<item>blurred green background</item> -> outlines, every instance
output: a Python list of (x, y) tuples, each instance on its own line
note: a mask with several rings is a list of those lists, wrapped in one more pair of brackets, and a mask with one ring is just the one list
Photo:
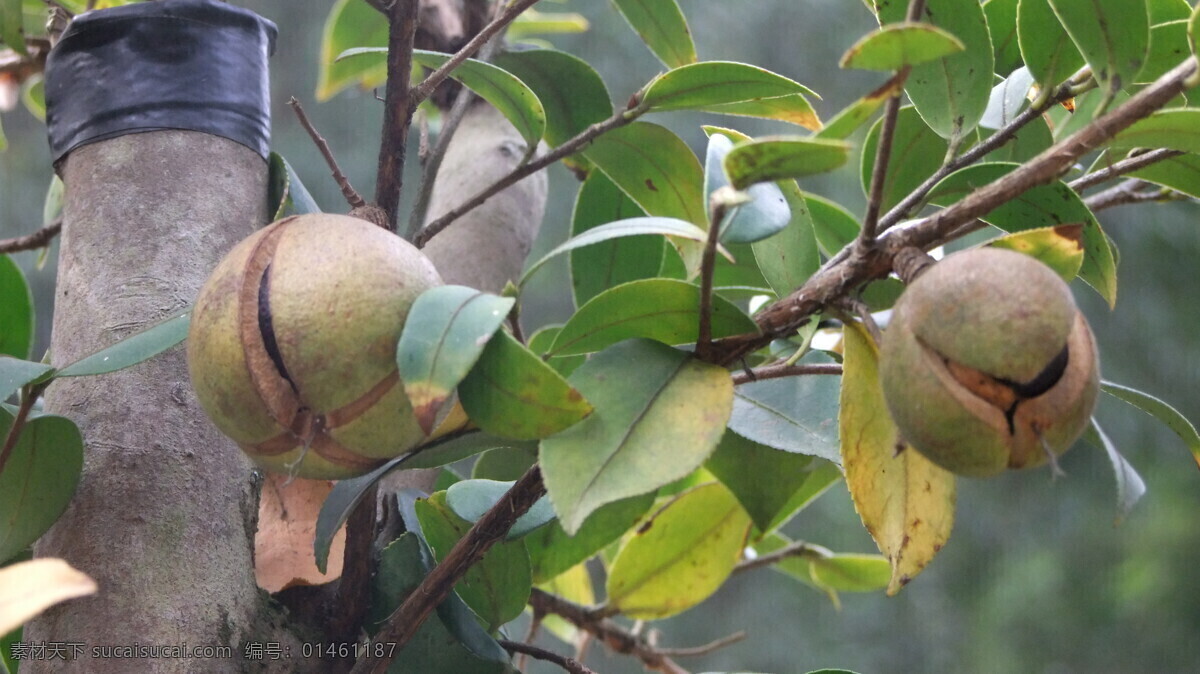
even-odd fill
[[(706, 603), (660, 625), (662, 646), (696, 646), (744, 628), (749, 639), (702, 658), (680, 660), (690, 671), (804, 672), (824, 667), (842, 667), (863, 672), (1103, 673), (1199, 671), (1200, 663), (1200, 474), (1179, 440), (1155, 421), (1120, 402), (1104, 398), (1096, 417), (1144, 478), (1150, 491), (1122, 526), (1114, 528), (1115, 486), (1104, 452), (1082, 444), (1061, 460), (1068, 477), (1053, 483), (1047, 470), (960, 482), (957, 522), (950, 542), (926, 571), (896, 597), (845, 594), (839, 611), (821, 595), (769, 569), (738, 576)], [(1106, 210), (1100, 218), (1120, 251), (1120, 298), (1115, 312), (1079, 283), (1075, 290), (1100, 342), (1104, 378), (1157, 394), (1192, 419), (1200, 419), (1200, 322), (1197, 315), (1200, 204), (1182, 203)], [(861, 2), (850, 0), (681, 0), (702, 58), (749, 61), (798, 80), (824, 96), (815, 104), (824, 119), (877, 85), (883, 76), (837, 69), (838, 57), (875, 23)], [(280, 25), (279, 44), (272, 61), (275, 148), (289, 159), (324, 210), (348, 210), (320, 157), (286, 105), (289, 96), (299, 98), (360, 192), (371, 193), (382, 108), (371, 92), (348, 92), (320, 105), (313, 100), (321, 28), (330, 3), (287, 0), (239, 1)], [(589, 33), (551, 38), (555, 45), (587, 59), (602, 73), (616, 102), (620, 103), (662, 69), (607, 1), (543, 2), (542, 10), (579, 11), (592, 21)], [(0, 238), (31, 232), (40, 224), (42, 199), (51, 176), (44, 126), (19, 109), (2, 117), (11, 147), (0, 155)], [(846, 552), (875, 552), (840, 484), (788, 525), (787, 534)], [(531, 291), (524, 315), (527, 329), (562, 320), (570, 311), (565, 263), (558, 261)], [(551, 201), (534, 256), (566, 238), (576, 182), (561, 166), (551, 170)], [(16, 254), (34, 289), (38, 312), (38, 355), (48, 342), (55, 268), (53, 250), (44, 269), (34, 269), (37, 253)], [(709, 120), (754, 134), (795, 131), (781, 124), (683, 114), (655, 116), (699, 149), (703, 136), (698, 123)], [(854, 165), (804, 182), (802, 188), (834, 199), (861, 215), (865, 202)], [(600, 672), (643, 672), (639, 664), (594, 644), (587, 662)], [(535, 664), (531, 672), (560, 671)]]

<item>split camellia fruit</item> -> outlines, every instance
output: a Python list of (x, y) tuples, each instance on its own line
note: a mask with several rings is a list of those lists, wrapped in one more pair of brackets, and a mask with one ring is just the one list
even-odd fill
[(264, 469), (308, 478), (339, 479), (360, 475), (424, 440), (397, 371), (394, 352), (409, 309), (421, 292), (442, 283), (431, 262), (411, 244), (375, 225), (353, 217), (320, 213), (285, 218), (244, 239), (220, 262), (199, 293), (192, 315), (187, 354), (191, 379), (200, 404), (217, 427)]
[(897, 301), (881, 347), (880, 376), (887, 404), (902, 438), (939, 466), (958, 474), (979, 477), (997, 474), (1006, 469), (1039, 466), (1069, 448), (1087, 426), (1099, 391), (1098, 357), (1094, 339), (1066, 284), (1049, 267), (1026, 255), (996, 248), (978, 248), (950, 255), (918, 275)]

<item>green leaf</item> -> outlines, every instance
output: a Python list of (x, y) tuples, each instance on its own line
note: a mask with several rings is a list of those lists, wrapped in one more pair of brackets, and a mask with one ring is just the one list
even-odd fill
[(797, 93), (783, 96), (720, 104), (713, 104), (702, 107), (702, 111), (711, 113), (782, 121), (813, 130), (823, 128), (818, 115), (805, 95)]
[(1053, 134), (1044, 116), (1033, 120), (1017, 131), (1015, 137), (1007, 143), (989, 153), (983, 158), (982, 162), (1009, 162), (1022, 163), (1032, 158), (1048, 148), (1053, 144), (1054, 140)]
[(595, 411), (588, 418), (564, 432), (541, 441), (540, 460), (547, 489), (565, 531), (574, 534), (589, 515), (602, 505), (657, 489), (691, 473), (713, 451), (725, 427), (732, 405), (732, 382), (727, 370), (691, 359), (689, 355), (653, 341), (641, 339), (625, 341), (595, 355), (569, 377), (572, 384), (593, 404)]
[(804, 195), (812, 216), (814, 231), (819, 247), (826, 257), (831, 257), (857, 238), (861, 225), (851, 213), (839, 204), (818, 195), (806, 192)]
[[(1032, 76), (1027, 68), (1023, 67), (1016, 70), (992, 89), (989, 100), (988, 106), (980, 122), (980, 126), (990, 129), (1002, 129), (1010, 125), (1025, 107), (1028, 101), (1027, 95), (1034, 83)], [(998, 149), (1002, 149), (1012, 143), (1007, 143)]]
[(794, 494), (799, 491), (818, 461), (814, 457), (780, 451), (748, 440), (734, 432), (726, 431), (717, 448), (705, 465), (734, 495), (761, 532), (769, 532), (772, 525), (780, 516)]
[(891, 571), (889, 561), (881, 555), (836, 553), (831, 556), (812, 559), (810, 563), (810, 571), (813, 581), (820, 586), (838, 591), (853, 592), (870, 592), (885, 589), (888, 585)]
[(663, 235), (700, 242), (705, 241), (707, 237), (706, 231), (688, 222), (674, 218), (658, 217), (634, 217), (591, 228), (561, 244), (527, 267), (519, 285), (524, 285), (533, 274), (537, 270), (552, 258), (562, 253), (624, 237), (647, 235)]
[[(631, 337), (645, 337), (670, 345), (691, 344), (698, 338), (698, 325), (701, 294), (699, 286), (683, 281), (655, 278), (626, 283), (606, 291), (590, 300), (571, 317), (559, 333), (548, 353), (553, 356), (565, 356), (595, 352)], [(757, 332), (758, 328), (754, 321), (735, 305), (716, 295), (712, 301), (712, 334), (714, 338)]]
[[(774, 449), (823, 458), (840, 464), (837, 417), (840, 377), (827, 375), (805, 375), (752, 382), (736, 387), (733, 408), (728, 427), (745, 438)], [(802, 359), (801, 363), (828, 363), (832, 360), (820, 354), (811, 354)]]
[(1191, 47), (1188, 36), (1189, 21), (1185, 19), (1153, 26), (1150, 31), (1150, 46), (1143, 66), (1136, 79), (1136, 83), (1148, 83), (1154, 81), (1179, 64), (1191, 54)]
[[(786, 227), (791, 218), (788, 201), (784, 197), (779, 186), (772, 183), (760, 183), (750, 186), (745, 192), (750, 201), (729, 208), (720, 225), (720, 241), (728, 243), (749, 243), (768, 238)], [(713, 192), (730, 184), (723, 167), (723, 161), (735, 144), (732, 139), (722, 133), (713, 133), (709, 138), (705, 166), (705, 189), (707, 200), (711, 203)]]
[(397, 362), (400, 376), (418, 421), (426, 435), (433, 431), (439, 410), (478, 359), (487, 342), (503, 323), (514, 303), (514, 299), (500, 297), (462, 286), (449, 285), (432, 288), (422, 293), (414, 303), (406, 320), (397, 348)]
[[(647, 235), (621, 238), (571, 251), (570, 256), (570, 268), (575, 305), (580, 306), (603, 291), (624, 282), (655, 277), (661, 267), (666, 240), (658, 236)], [(573, 213), (571, 235), (576, 236), (606, 223), (642, 216), (643, 211), (601, 172), (593, 171), (588, 175), (578, 193)]]
[(335, 0), (323, 26), (318, 65), (318, 82), (315, 95), (318, 101), (327, 100), (346, 88), (357, 84), (363, 88), (377, 87), (385, 84), (387, 75), (386, 62), (364, 59), (337, 61), (338, 55), (351, 48), (370, 47), (386, 47), (388, 43), (388, 22), (384, 16), (362, 0)]
[[(951, 139), (962, 138), (976, 126), (985, 109), (994, 71), (994, 58), (985, 15), (979, 0), (928, 0), (922, 19), (954, 36), (965, 46), (964, 50), (913, 67), (905, 86), (906, 92), (926, 123), (941, 137)], [(897, 23), (905, 18), (908, 2), (875, 0), (881, 24)]]
[(1122, 148), (1166, 148), (1192, 153), (1200, 153), (1200, 107), (1162, 110), (1136, 122), (1116, 135), (1110, 142), (1110, 146)]
[(1194, 155), (1181, 155), (1164, 160), (1130, 173), (1130, 177), (1137, 178), (1179, 191), (1195, 198), (1200, 198), (1200, 156)]
[(696, 61), (697, 57), (690, 30), (676, 0), (613, 0), (614, 5), (659, 60), (671, 68), (679, 67)]
[(727, 175), (736, 189), (742, 189), (754, 183), (790, 179), (827, 172), (839, 167), (848, 159), (849, 145), (843, 141), (793, 136), (768, 136), (755, 140), (736, 144), (726, 157), (724, 164)]
[(27, 54), (22, 23), (22, 0), (0, 0), (0, 40), (8, 47), (20, 54)]
[(983, 5), (993, 45), (996, 72), (1001, 75), (1009, 74), (1023, 64), (1017, 34), (1017, 24), (1018, 0), (986, 0)]
[(878, 374), (878, 351), (867, 331), (856, 323), (849, 323), (844, 330), (844, 370), (839, 417), (842, 456), (849, 492), (866, 529), (891, 564), (892, 572), (887, 591), (892, 596), (922, 571), (947, 541), (953, 525), (955, 498), (955, 477), (910, 448), (897, 453), (898, 433), (886, 409)]
[(483, 432), (466, 432), (459, 434), (453, 434), (430, 442), (414, 450), (411, 455), (404, 455), (410, 458), (404, 467), (409, 469), (432, 468), (444, 466), (492, 449), (525, 447), (524, 443), (494, 436)]
[[(657, 76), (645, 89), (641, 102), (648, 112), (675, 110), (693, 110), (782, 119), (812, 129), (820, 128), (820, 121), (805, 96), (816, 95), (811, 90), (795, 81), (759, 67), (742, 63), (725, 61), (705, 61), (679, 67)], [(799, 108), (788, 115), (779, 115), (780, 100), (773, 106), (749, 105), (786, 97), (788, 106), (799, 104)]]
[(536, 35), (561, 34), (570, 34), (586, 32), (591, 27), (586, 17), (578, 13), (570, 12), (543, 12), (530, 8), (521, 13), (511, 24), (506, 33), (506, 38), (511, 41), (520, 41), (529, 36)]
[[(81, 434), (73, 422), (65, 417), (45, 415), (27, 421), (0, 474), (0, 562), (8, 560), (39, 538), (63, 513), (73, 496), (81, 474), (83, 459), (83, 443)], [(0, 438), (6, 438), (15, 418), (0, 409)]]
[(45, 375), (54, 371), (53, 367), (47, 364), (37, 363), (0, 355), (0, 401), (4, 401), (27, 384), (41, 378)]
[(528, 343), (529, 348), (536, 353), (555, 370), (564, 376), (568, 376), (586, 360), (586, 356), (582, 355), (561, 357), (552, 357), (548, 355), (554, 341), (561, 331), (562, 325), (553, 325), (542, 328), (529, 338)]
[(287, 216), (321, 212), (320, 208), (285, 158), (276, 152), (271, 152), (269, 159), (268, 197), (268, 209), (272, 222)]
[(677, 614), (699, 603), (716, 591), (729, 575), (738, 561), (751, 524), (750, 519), (731, 492), (719, 483), (711, 483), (682, 492), (660, 510), (648, 524), (641, 527), (623, 546), (610, 568), (606, 586), (608, 602), (632, 619), (658, 619)]
[(59, 217), (62, 213), (65, 191), (65, 185), (59, 177), (55, 174), (52, 178), (43, 202), (42, 223), (50, 223)]
[[(1032, 188), (980, 218), (1008, 233), (1067, 224), (1082, 224), (1081, 237), (1086, 254), (1078, 275), (1109, 302), (1110, 306), (1115, 305), (1117, 288), (1116, 266), (1111, 247), (1097, 220), (1076, 192), (1060, 181)], [(980, 164), (962, 169), (950, 175), (933, 188), (929, 198), (932, 203), (945, 206), (957, 201), (975, 189), (997, 180), (1018, 166), (1017, 164), (992, 163)]]
[[(455, 591), (480, 618), (490, 633), (522, 613), (532, 585), (528, 556), (521, 541), (510, 541), (496, 544), (487, 551), (481, 560), (473, 565), (455, 586)], [(447, 505), (445, 492), (437, 492), (427, 499), (415, 501), (415, 510), (425, 537), (438, 560), (443, 559), (470, 528), (471, 524), (454, 513)]]
[(55, 373), (55, 377), (66, 377), (96, 375), (109, 373), (135, 365), (151, 358), (177, 345), (186, 339), (190, 323), (190, 308), (142, 331), (129, 336), (108, 347), (64, 367)]
[(753, 256), (762, 275), (777, 296), (783, 297), (798, 288), (816, 272), (820, 264), (820, 258), (814, 230), (814, 221), (806, 199), (795, 181), (782, 181), (777, 183), (787, 204), (791, 220), (777, 235), (752, 243)]
[(769, 523), (766, 531), (774, 531), (789, 521), (797, 514), (823, 494), (831, 487), (843, 478), (842, 472), (838, 465), (831, 462), (817, 460), (811, 467), (802, 485), (792, 496), (778, 512), (774, 519)]
[(873, 114), (890, 98), (902, 90), (902, 82), (898, 76), (890, 79), (877, 89), (856, 101), (842, 110), (819, 131), (813, 137), (834, 140), (845, 140), (870, 119)]
[(930, 24), (915, 22), (901, 22), (884, 25), (860, 39), (843, 55), (839, 64), (843, 68), (888, 71), (898, 70), (906, 66), (914, 66), (945, 57), (962, 51), (966, 48), (959, 39), (947, 31)]
[(706, 229), (708, 218), (703, 192), (703, 171), (695, 155), (683, 140), (666, 128), (646, 122), (634, 122), (597, 137), (582, 154), (603, 172), (649, 215), (680, 219)]
[(513, 482), (519, 479), (537, 461), (537, 444), (533, 442), (511, 443), (519, 446), (512, 447), (500, 447), (489, 450), (480, 455), (472, 467), (471, 472), (471, 478), (507, 482)]
[(1192, 54), (1200, 53), (1200, 48), (1196, 47), (1200, 42), (1200, 5), (1191, 14), (1188, 25), (1188, 32), (1190, 43), (1192, 47)]
[(45, 122), (46, 118), (46, 108), (44, 86), (44, 81), (41, 75), (37, 75), (29, 78), (26, 82), (21, 91), (21, 100), (27, 110), (36, 118), (40, 121)]
[(1150, 38), (1150, 27), (1146, 0), (1048, 0), (1055, 14), (1090, 66), (1102, 89), (1112, 92), (1131, 86), (1145, 61)]
[(483, 430), (494, 435), (521, 440), (536, 440), (564, 430), (587, 416), (591, 411), (591, 405), (554, 370), (502, 329), (491, 338), (477, 362), (458, 387), (459, 398), (470, 419)]
[[(471, 479), (456, 483), (446, 490), (446, 504), (459, 517), (471, 523), (475, 523), (497, 503), (514, 485), (515, 481), (499, 481), (484, 479)], [(543, 495), (525, 514), (518, 518), (506, 535), (505, 540), (516, 540), (554, 520), (553, 508)]]
[(1188, 19), (1192, 12), (1192, 7), (1188, 0), (1148, 0), (1147, 5), (1151, 25), (1156, 25), (1171, 21)]
[[(32, 294), (21, 270), (9, 255), (0, 255), (0, 354), (22, 359), (29, 357), (32, 350), (35, 319)], [(4, 399), (7, 395), (0, 395), (0, 400)]]
[(1020, 0), (1017, 12), (1017, 29), (1020, 49), (1024, 62), (1033, 76), (1039, 89), (1043, 92), (1050, 92), (1084, 65), (1084, 59), (1055, 14), (1048, 0)]
[[(881, 212), (886, 212), (902, 200), (942, 166), (949, 144), (928, 126), (914, 107), (907, 106), (900, 109), (897, 119), (882, 193)], [(878, 140), (881, 132), (882, 120), (878, 120), (872, 127), (863, 143), (860, 167), (860, 172), (864, 194), (869, 193), (874, 164), (878, 149)]]
[(1182, 439), (1191, 452), (1198, 466), (1200, 466), (1200, 435), (1190, 421), (1170, 405), (1155, 397), (1143, 392), (1111, 382), (1102, 382), (1101, 390), (1149, 414), (1165, 425)]
[(588, 516), (580, 528), (572, 535), (567, 534), (559, 522), (555, 521), (544, 527), (531, 532), (524, 540), (529, 553), (535, 582), (545, 582), (556, 577), (593, 556), (637, 524), (654, 503), (656, 493), (652, 492), (620, 500), (604, 505)]
[(1011, 250), (1031, 256), (1047, 265), (1066, 281), (1074, 279), (1081, 268), (1084, 258), (1082, 235), (1083, 226), (1078, 224), (1065, 225), (1028, 230), (1004, 236), (989, 242), (989, 246)]
[(1144, 481), (1132, 466), (1119, 452), (1108, 437), (1093, 418), (1082, 436), (1091, 444), (1105, 451), (1113, 467), (1117, 490), (1117, 513), (1113, 525), (1119, 525), (1145, 493), (1146, 489)]
[(314, 557), (316, 567), (322, 574), (326, 573), (328, 557), (333, 538), (368, 492), (383, 476), (410, 458), (411, 454), (405, 454), (364, 475), (336, 482), (319, 511), (314, 533)]

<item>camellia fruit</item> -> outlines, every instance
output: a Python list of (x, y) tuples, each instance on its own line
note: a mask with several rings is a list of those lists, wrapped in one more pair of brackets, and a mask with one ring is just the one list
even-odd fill
[(998, 474), (1006, 469), (1040, 466), (1068, 449), (1087, 426), (1099, 392), (1099, 363), (1094, 339), (1065, 282), (1047, 266), (1027, 255), (995, 248), (978, 248), (949, 255), (917, 276), (897, 301), (880, 350), (880, 378), (888, 407), (903, 439), (939, 466), (960, 475), (980, 477)]
[(286, 218), (268, 226), (237, 244), (217, 266), (200, 292), (192, 314), (187, 353), (190, 376), (200, 404), (219, 430), (236, 442), (263, 469), (306, 478), (339, 479), (360, 475), (409, 449), (424, 439), (396, 369), (395, 350), (409, 309), (421, 292), (442, 283), (431, 262), (411, 244), (375, 225), (354, 217), (316, 213)]

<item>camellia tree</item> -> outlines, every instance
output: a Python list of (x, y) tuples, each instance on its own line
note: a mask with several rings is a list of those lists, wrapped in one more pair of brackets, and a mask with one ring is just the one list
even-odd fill
[[(374, 201), (361, 197), (338, 168), (333, 151), (294, 104), (347, 198), (350, 216), (321, 214), (289, 165), (255, 134), (205, 126), (235, 108), (221, 103), (188, 124), (146, 123), (72, 142), (72, 120), (104, 108), (85, 78), (107, 45), (128, 44), (120, 69), (185, 67), (205, 50), (164, 31), (167, 24), (235, 26), (253, 39), (247, 53), (265, 59), (276, 35), (269, 22), (213, 0), (165, 0), (148, 12), (105, 2), (0, 0), (0, 85), (48, 120), (58, 175), (46, 200), (44, 229), (0, 243), (0, 253), (39, 249), (63, 233), (51, 353), (32, 361), (33, 307), (20, 269), (0, 257), (0, 604), (1, 662), (9, 671), (53, 671), (63, 656), (85, 671), (157, 670), (205, 671), (508, 672), (529, 656), (577, 673), (591, 671), (580, 659), (530, 644), (541, 627), (575, 648), (593, 639), (657, 672), (683, 672), (678, 656), (623, 620), (654, 621), (698, 607), (734, 574), (771, 566), (823, 591), (901, 591), (950, 540), (958, 475), (980, 477), (1054, 462), (1080, 437), (1112, 459), (1122, 517), (1144, 493), (1144, 485), (1091, 416), (1101, 392), (1153, 414), (1180, 436), (1200, 463), (1200, 436), (1182, 415), (1151, 395), (1100, 379), (1095, 342), (1065, 283), (1076, 280), (1115, 307), (1117, 258), (1096, 214), (1114, 205), (1200, 197), (1200, 111), (1187, 102), (1200, 79), (1195, 52), (1200, 15), (1184, 0), (873, 0), (878, 26), (866, 26), (839, 65), (880, 72), (879, 86), (822, 122), (803, 83), (747, 63), (703, 60), (675, 1), (613, 0), (664, 71), (616, 105), (599, 74), (579, 55), (521, 44), (522, 36), (582, 27), (577, 16), (537, 12), (534, 1), (336, 0), (327, 19), (318, 68), (323, 99), (349, 87), (381, 88), (385, 107)], [(842, 479), (880, 555), (842, 553), (785, 537), (779, 528)], [(526, 260), (546, 204), (545, 168), (563, 161), (579, 179), (569, 238), (540, 258)], [(532, 325), (521, 319), (523, 289), (553, 257), (568, 256), (574, 312), (562, 325)], [(861, 157), (864, 216), (804, 189), (806, 179)], [(679, 110), (710, 114), (701, 156), (655, 119)], [(234, 58), (210, 60), (217, 78), (184, 82), (221, 102)], [(736, 130), (743, 116), (790, 123), (793, 134), (753, 138)], [(402, 186), (409, 137), (421, 138), (421, 182)], [(937, 262), (926, 253), (969, 236), (974, 247)], [(151, 87), (137, 93), (177, 114), (184, 105)], [(533, 629), (518, 639), (510, 623), (529, 611)], [(474, 457), (469, 479), (443, 467)], [(127, 42), (97, 36), (128, 24)], [(398, 213), (402, 190), (411, 191), (412, 213)]]

